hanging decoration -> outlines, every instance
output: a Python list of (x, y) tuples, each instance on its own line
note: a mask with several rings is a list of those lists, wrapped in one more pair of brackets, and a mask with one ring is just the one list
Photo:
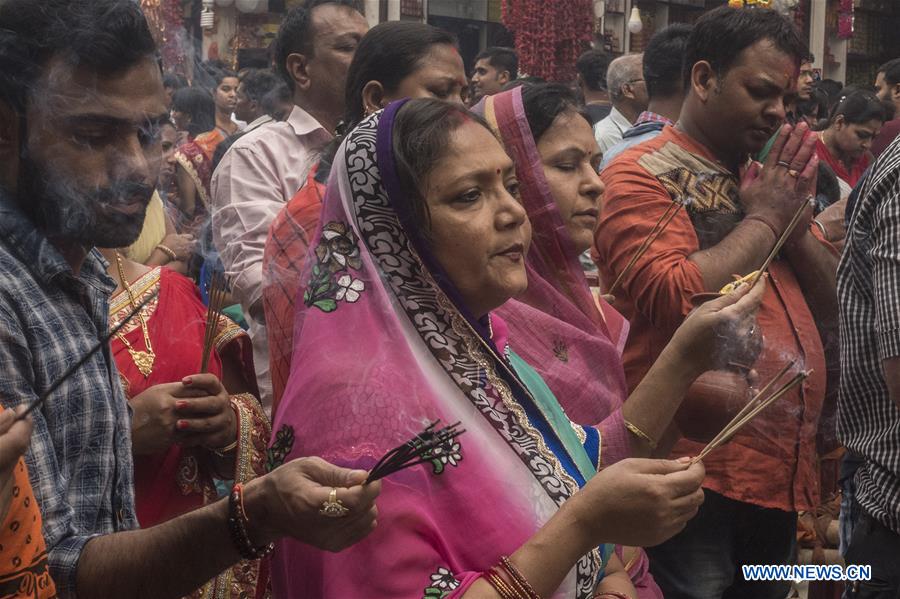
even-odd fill
[(848, 39), (852, 37), (854, 32), (854, 4), (853, 0), (840, 0), (838, 10), (837, 37), (840, 39)]
[(186, 75), (187, 55), (185, 49), (189, 47), (184, 27), (184, 10), (182, 6), (182, 0), (141, 0), (141, 6), (161, 54), (163, 65), (166, 70), (181, 74)]
[(521, 73), (541, 77), (549, 81), (570, 81), (574, 76), (574, 65), (581, 53), (589, 48), (593, 33), (594, 15), (594, 0), (557, 0), (550, 2), (543, 0), (502, 0), (502, 22), (514, 35)]

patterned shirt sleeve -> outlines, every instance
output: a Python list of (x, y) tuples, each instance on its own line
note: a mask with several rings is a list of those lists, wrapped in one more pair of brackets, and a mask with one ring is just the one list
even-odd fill
[(900, 188), (896, 183), (891, 191), (884, 194), (875, 219), (872, 234), (871, 256), (873, 271), (873, 287), (878, 349), (881, 360), (900, 356)]
[[(66, 477), (59, 467), (47, 423), (40, 410), (35, 410), (32, 415), (34, 425), (29, 449), (25, 456), (35, 496), (43, 516), (43, 531), (48, 551), (50, 570), (60, 597), (75, 596), (77, 564), (84, 546), (92, 536), (77, 535), (73, 520), (74, 510), (67, 500), (66, 492), (67, 482)], [(35, 398), (31, 351), (24, 342), (25, 334), (21, 329), (19, 320), (11, 315), (7, 306), (0, 303), (0, 361), (4, 366), (4, 376), (0, 378), (0, 403), (8, 408), (30, 403)]]

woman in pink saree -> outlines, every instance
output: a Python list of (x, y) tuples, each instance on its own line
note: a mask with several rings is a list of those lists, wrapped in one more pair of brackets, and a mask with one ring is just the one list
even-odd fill
[[(325, 198), (318, 241), (307, 260), (295, 326), (293, 365), (283, 400), (276, 414), (270, 456), (271, 466), (300, 455), (315, 454), (335, 463), (365, 469), (433, 421), (458, 422), (467, 432), (424, 464), (385, 478), (379, 505), (379, 526), (368, 539), (339, 554), (327, 554), (292, 541), (280, 541), (271, 564), (275, 596), (354, 597), (635, 597), (635, 591), (607, 543), (654, 544), (678, 531), (695, 512), (703, 466), (662, 460), (627, 459), (597, 473), (601, 442), (598, 428), (572, 424), (538, 374), (509, 347), (507, 325), (493, 311), (526, 286), (525, 260), (531, 229), (519, 201), (513, 164), (484, 124), (460, 107), (433, 100), (398, 101), (363, 121), (344, 142), (336, 155)], [(719, 326), (745, 319), (759, 295), (734, 294), (698, 312), (698, 345), (713, 344)], [(529, 584), (519, 584), (512, 571)]]
[[(517, 88), (485, 98), (473, 109), (484, 116), (514, 158), (524, 206), (532, 226), (532, 243), (527, 260), (529, 285), (526, 291), (497, 310), (509, 325), (511, 346), (538, 372), (556, 396), (569, 418), (578, 423), (596, 423), (602, 434), (601, 468), (633, 455), (650, 456), (651, 446), (626, 427), (625, 411), (633, 420), (663, 407), (670, 419), (691, 380), (679, 375), (656, 387), (665, 390), (647, 403), (647, 394), (637, 394), (625, 409), (628, 392), (621, 356), (628, 330), (628, 323), (615, 309), (590, 290), (578, 258), (590, 246), (604, 188), (595, 169), (601, 157), (588, 118), (580, 113), (571, 91), (562, 85), (545, 84)], [(646, 555), (641, 549), (617, 547), (641, 599), (659, 599), (663, 595), (650, 574)], [(650, 423), (641, 422), (637, 430), (659, 440), (667, 423), (665, 417)], [(675, 371), (690, 372), (696, 357), (668, 351), (668, 358), (685, 365)], [(663, 368), (654, 368), (647, 377), (667, 377)], [(538, 137), (532, 132), (532, 121)]]

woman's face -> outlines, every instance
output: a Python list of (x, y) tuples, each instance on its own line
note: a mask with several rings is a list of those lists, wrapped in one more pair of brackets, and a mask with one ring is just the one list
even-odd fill
[(559, 115), (541, 137), (537, 144), (547, 181), (578, 255), (591, 247), (598, 220), (600, 205), (604, 187), (597, 173), (601, 155), (591, 127), (583, 117), (573, 110), (567, 110)]
[(362, 101), (367, 115), (385, 106), (392, 101), (404, 98), (433, 98), (463, 104), (463, 92), (466, 82), (463, 62), (456, 48), (449, 44), (433, 44), (430, 49), (419, 61), (414, 71), (401, 81), (393, 93), (386, 92), (379, 82), (372, 80), (364, 87)]
[(176, 110), (171, 110), (171, 117), (178, 131), (186, 131), (191, 121), (191, 117), (189, 113)]
[(491, 133), (475, 121), (468, 121), (453, 131), (445, 154), (423, 183), (422, 195), (426, 198), (431, 224), (431, 248), (436, 259), (455, 285), (470, 311), (477, 317), (481, 317), (527, 288), (525, 260), (531, 237), (531, 228), (525, 212), (518, 199), (518, 185), (512, 161)]
[(447, 44), (434, 44), (430, 50), (420, 61), (414, 72), (401, 81), (395, 94), (386, 94), (386, 102), (402, 98), (434, 98), (462, 104), (463, 99), (462, 91), (466, 84), (466, 79), (464, 65), (460, 55), (454, 46)]
[(879, 131), (882, 125), (881, 121), (876, 118), (864, 123), (854, 124), (846, 122), (839, 116), (832, 128), (834, 132), (833, 141), (841, 154), (850, 159), (857, 159), (870, 149), (872, 141)]
[(238, 78), (234, 77), (224, 77), (216, 88), (214, 95), (214, 100), (217, 110), (223, 113), (228, 112), (229, 114), (234, 111), (237, 100), (237, 88), (239, 84)]

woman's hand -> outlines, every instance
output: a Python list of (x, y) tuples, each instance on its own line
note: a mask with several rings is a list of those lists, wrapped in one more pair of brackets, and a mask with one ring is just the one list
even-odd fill
[(167, 449), (175, 441), (175, 407), (176, 399), (173, 394), (184, 385), (181, 383), (171, 383), (152, 386), (129, 400), (132, 410), (132, 438), (133, 454), (138, 455), (146, 455), (159, 453)]
[(762, 337), (756, 322), (756, 313), (762, 300), (766, 284), (765, 276), (754, 285), (744, 284), (730, 293), (701, 305), (689, 315), (675, 333), (669, 345), (679, 356), (685, 371), (694, 373), (694, 378), (703, 372), (723, 368), (730, 364), (744, 365), (748, 371), (756, 359), (762, 347)]
[(688, 466), (685, 461), (655, 460), (630, 458), (618, 462), (599, 472), (582, 490), (563, 505), (560, 512), (566, 512), (572, 520), (571, 532), (573, 539), (580, 537), (585, 547), (590, 548), (602, 542), (645, 547), (659, 544), (677, 534), (696, 513), (703, 501), (702, 482), (706, 472), (701, 462)]
[(196, 374), (184, 379), (173, 395), (177, 400), (175, 404), (176, 429), (179, 442), (186, 447), (199, 446), (211, 449), (218, 449), (229, 445), (234, 442), (237, 436), (237, 418), (231, 406), (230, 396), (218, 378), (211, 374)]
[(174, 251), (178, 261), (187, 261), (193, 253), (197, 244), (192, 234), (183, 234), (173, 233), (166, 236), (160, 244)]

